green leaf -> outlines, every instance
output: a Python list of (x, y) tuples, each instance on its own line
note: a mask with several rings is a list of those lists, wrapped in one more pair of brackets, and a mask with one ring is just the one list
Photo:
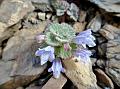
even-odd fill
[(49, 28), (50, 32), (56, 36), (56, 38), (54, 38), (62, 43), (68, 42), (72, 42), (70, 41), (75, 37), (75, 33), (72, 27), (69, 25), (65, 23), (60, 23), (62, 24), (56, 23), (52, 23), (54, 24), (51, 24)]
[(75, 43), (71, 43), (70, 46), (72, 49), (73, 52), (76, 48), (77, 50), (77, 45)]
[(64, 14), (67, 10), (69, 7), (69, 3), (67, 1), (57, 0), (59, 1), (54, 2), (56, 1), (53, 2), (53, 6), (57, 13), (57, 16), (61, 16), (64, 15)]
[(78, 14), (79, 10), (79, 8), (73, 3), (71, 3), (70, 7), (67, 11), (67, 13), (70, 17), (71, 18), (75, 21), (77, 21), (79, 16)]
[(58, 57), (62, 57), (60, 58), (64, 59), (68, 58), (72, 56), (72, 51), (71, 50), (67, 51), (64, 50), (63, 46), (61, 47), (56, 47), (55, 49), (56, 51), (55, 52), (57, 56)]
[(52, 33), (48, 32), (46, 34), (46, 40), (45, 40), (48, 45), (55, 46), (59, 46), (60, 44), (60, 42), (56, 40), (54, 35)]

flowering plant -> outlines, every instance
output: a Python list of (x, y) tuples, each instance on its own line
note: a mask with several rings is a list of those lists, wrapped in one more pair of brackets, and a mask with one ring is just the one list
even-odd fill
[[(37, 36), (37, 40), (40, 42), (42, 41), (47, 44), (47, 46), (42, 48), (38, 48), (38, 49), (35, 53), (35, 55), (40, 57), (41, 61), (41, 65), (45, 64), (48, 61), (52, 62), (52, 67), (48, 69), (48, 72), (53, 72), (53, 76), (56, 78), (58, 78), (60, 76), (60, 72), (65, 72), (65, 69), (63, 68), (62, 61), (60, 61), (64, 59), (66, 60), (72, 57), (77, 57), (85, 63), (88, 63), (86, 62), (90, 61), (91, 51), (90, 51), (86, 49), (86, 45), (90, 47), (96, 46), (95, 45), (94, 41), (95, 39), (92, 35), (91, 29), (89, 29), (85, 31), (81, 32), (77, 35), (76, 34), (74, 31), (73, 27), (65, 23), (60, 23), (62, 24), (57, 23), (53, 23), (46, 29), (48, 29), (44, 34)], [(78, 59), (77, 61), (79, 61)]]

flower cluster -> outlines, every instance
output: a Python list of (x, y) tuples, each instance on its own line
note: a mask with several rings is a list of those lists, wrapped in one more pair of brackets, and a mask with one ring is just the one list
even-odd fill
[(61, 72), (65, 72), (65, 69), (63, 68), (62, 61), (60, 60), (65, 59), (67, 59), (66, 60), (71, 57), (74, 56), (74, 57), (78, 57), (78, 61), (83, 61), (84, 63), (88, 63), (90, 60), (90, 56), (92, 55), (91, 51), (86, 49), (87, 46), (92, 47), (96, 45), (94, 42), (95, 38), (92, 35), (91, 29), (89, 29), (85, 31), (81, 32), (77, 35), (75, 35), (75, 33), (73, 29), (70, 25), (64, 23), (60, 24), (56, 23), (52, 23), (48, 28), (48, 31), (45, 32), (44, 35), (38, 35), (36, 38), (38, 42), (42, 42), (44, 39), (44, 41), (47, 45), (47, 46), (42, 48), (38, 48), (38, 49), (35, 53), (35, 55), (40, 57), (41, 63), (40, 61), (41, 65), (42, 65), (46, 63), (48, 61), (52, 62), (52, 64), (51, 68), (48, 69), (48, 72), (53, 72), (53, 76), (56, 78), (59, 78)]

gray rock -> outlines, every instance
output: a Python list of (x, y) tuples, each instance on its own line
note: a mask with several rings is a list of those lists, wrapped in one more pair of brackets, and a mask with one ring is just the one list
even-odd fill
[(106, 43), (104, 43), (99, 45), (98, 46), (98, 54), (100, 58), (101, 58), (105, 57), (106, 53), (106, 49), (107, 51), (106, 47)]
[(0, 59), (2, 56), (2, 47), (0, 47)]
[(52, 8), (50, 6), (50, 1), (52, 0), (31, 0), (33, 5), (35, 8), (40, 10), (44, 12), (48, 11), (52, 11)]
[(32, 76), (18, 76), (10, 77), (10, 73), (12, 69), (13, 65), (15, 61), (7, 61), (7, 62), (0, 60), (0, 89), (16, 89), (17, 87), (26, 85), (35, 79), (38, 78), (38, 75)]
[(16, 60), (13, 66), (13, 68), (11, 72), (11, 76), (20, 75), (36, 75), (42, 73), (43, 71), (46, 67), (46, 65), (45, 65), (42, 67), (38, 66), (40, 67), (33, 67), (33, 60), (36, 59), (35, 54), (35, 52), (40, 45), (40, 43), (39, 45), (35, 39), (36, 35), (42, 32), (44, 29), (46, 25), (45, 23), (42, 23), (38, 29), (22, 29), (16, 32), (14, 36), (8, 40), (6, 47), (3, 49), (2, 60), (6, 61), (10, 61), (14, 59)]
[(45, 21), (41, 21), (42, 19), (42, 17), (44, 18), (46, 17), (44, 16), (39, 16), (38, 17), (38, 13), (34, 12), (30, 13), (26, 16), (25, 17), (22, 23), (23, 28), (26, 29), (44, 29), (45, 27), (43, 26), (45, 26), (47, 22), (46, 23), (45, 19), (43, 20)]
[(27, 87), (26, 89), (42, 89), (41, 86), (29, 86), (31, 87)]
[(95, 4), (96, 4), (101, 8), (108, 12), (113, 12), (120, 13), (120, 8), (119, 10), (120, 6), (120, 0), (87, 0), (89, 1)]
[(16, 59), (20, 53), (25, 52), (23, 51), (30, 49), (28, 48), (32, 46), (31, 45), (35, 42), (35, 36), (43, 31), (46, 25), (44, 22), (42, 23), (40, 23), (38, 28), (34, 29), (35, 28), (31, 29), (21, 29), (21, 30), (16, 32), (14, 36), (8, 40), (7, 45), (3, 50), (2, 59), (5, 60), (9, 60)]
[(95, 64), (97, 60), (97, 58), (91, 58), (92, 66), (95, 66)]
[(12, 69), (12, 66), (14, 62), (10, 61), (8, 62), (0, 61), (0, 85), (5, 83), (11, 80), (12, 79), (9, 75)]
[(40, 12), (38, 14), (38, 18), (42, 20), (45, 20), (45, 15), (47, 14)]
[(14, 34), (15, 30), (17, 30), (20, 28), (10, 29), (8, 28), (12, 26), (14, 27), (13, 25), (17, 24), (27, 13), (33, 11), (34, 9), (34, 8), (29, 0), (4, 0), (1, 5), (0, 8), (0, 45), (1, 43), (1, 42), (12, 36)]
[(100, 30), (102, 22), (101, 19), (100, 15), (99, 14), (95, 16), (90, 22), (87, 27), (88, 29), (92, 29), (93, 32), (96, 32)]
[(32, 5), (30, 0), (4, 0), (1, 5), (0, 8), (0, 22), (7, 24), (7, 26), (10, 26), (16, 23), (21, 19), (29, 12), (30, 12), (34, 10), (34, 7)]
[(118, 86), (120, 86), (120, 79), (119, 81), (120, 77), (120, 40), (112, 40), (108, 42), (107, 49), (107, 53), (106, 53), (108, 60), (109, 58), (108, 65), (106, 68), (106, 71), (107, 73)]
[(99, 31), (102, 36), (103, 36), (108, 40), (119, 39), (120, 38), (119, 34), (120, 36), (120, 29), (108, 24), (105, 24), (102, 29), (99, 30), (101, 31)]
[[(15, 89), (20, 86), (23, 86), (28, 84), (35, 79), (39, 77), (39, 75), (43, 72), (46, 67), (46, 65), (40, 66), (33, 66), (33, 61), (36, 57), (35, 56), (35, 52), (40, 45), (36, 42), (35, 37), (38, 33), (41, 33), (46, 25), (43, 23), (44, 24), (40, 25), (39, 29), (22, 29), (17, 31), (14, 35), (14, 36), (9, 39), (6, 46), (3, 51), (2, 58), (1, 62), (2, 61), (6, 61), (4, 62), (6, 63), (0, 62), (0, 89)], [(13, 60), (14, 59), (16, 60)]]
[(120, 35), (120, 29), (118, 29), (114, 27), (114, 28), (116, 29), (112, 29), (113, 27), (111, 26), (110, 25), (111, 29), (110, 32), (111, 31), (113, 35), (113, 37), (114, 39), (109, 40), (107, 44), (107, 50), (106, 55), (108, 60), (109, 58), (108, 62), (108, 66), (106, 67), (106, 71), (107, 73), (118, 86), (120, 86), (120, 38), (119, 40), (120, 36), (119, 33)]
[(106, 64), (106, 63), (105, 59), (98, 59), (96, 63), (97, 65), (98, 66), (103, 69), (105, 68)]
[(25, 89), (22, 87), (17, 87), (19, 88), (15, 88), (18, 89)]
[[(18, 23), (10, 27), (2, 27), (3, 24), (0, 25), (1, 26), (0, 31), (0, 46), (2, 42), (7, 39), (13, 36), (15, 32), (19, 30), (21, 27), (21, 23), (19, 21)], [(6, 25), (5, 24), (5, 26), (6, 26)]]

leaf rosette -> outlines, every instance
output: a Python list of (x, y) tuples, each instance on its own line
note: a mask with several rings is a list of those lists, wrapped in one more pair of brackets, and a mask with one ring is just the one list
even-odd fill
[(75, 33), (72, 27), (69, 25), (65, 23), (60, 23), (62, 24), (57, 23), (53, 23), (48, 27), (49, 31), (49, 32), (46, 33), (46, 43), (52, 46), (59, 46), (65, 43), (70, 43), (75, 36)]

